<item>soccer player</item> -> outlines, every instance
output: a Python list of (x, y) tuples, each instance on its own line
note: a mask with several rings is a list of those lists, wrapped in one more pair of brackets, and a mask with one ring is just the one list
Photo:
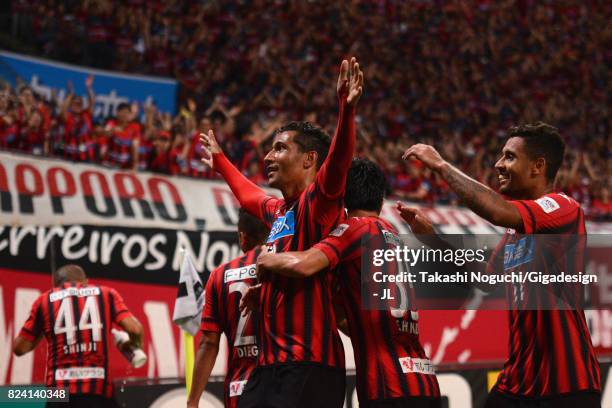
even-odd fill
[[(366, 302), (362, 300), (361, 269), (364, 249), (363, 242), (369, 242), (375, 246), (387, 244), (394, 248), (399, 239), (394, 228), (379, 216), (383, 203), (386, 182), (384, 174), (377, 165), (367, 160), (354, 160), (349, 172), (346, 185), (345, 204), (348, 211), (348, 219), (338, 226), (329, 236), (305, 252), (263, 253), (256, 262), (259, 269), (290, 277), (305, 278), (334, 269), (339, 282), (339, 295), (342, 301), (354, 350), (357, 373), (357, 391), (361, 407), (441, 407), (440, 391), (433, 367), (420, 343), (418, 333), (418, 312), (399, 308), (384, 310), (369, 309)], [(396, 292), (407, 295), (408, 287)], [(397, 299), (402, 303), (409, 299)]]
[[(565, 145), (555, 127), (539, 122), (511, 128), (500, 158), (495, 165), (500, 185), (500, 194), (471, 178), (444, 160), (432, 146), (420, 144), (410, 147), (404, 154), (405, 159), (416, 158), (440, 175), (457, 194), (464, 204), (477, 214), (495, 225), (506, 227), (507, 231), (499, 247), (507, 255), (502, 272), (512, 272), (518, 262), (524, 271), (540, 271), (545, 273), (576, 270), (576, 265), (583, 267), (583, 246), (563, 245), (564, 239), (552, 240), (546, 251), (536, 246), (534, 256), (528, 257), (531, 251), (524, 251), (524, 259), (517, 259), (517, 253), (512, 251), (523, 238), (530, 234), (572, 234), (583, 237), (586, 233), (583, 211), (578, 203), (564, 194), (553, 192), (553, 182), (564, 157)], [(601, 390), (599, 366), (592, 345), (583, 310), (522, 310), (515, 297), (517, 288), (507, 291), (510, 304), (509, 317), (509, 357), (487, 401), (486, 407), (599, 407)], [(412, 224), (425, 222), (423, 215), (400, 204), (399, 208), (405, 220)], [(532, 288), (522, 285), (518, 302), (533, 297)], [(494, 255), (487, 270), (497, 268)]]
[(46, 383), (48, 387), (69, 388), (70, 403), (48, 403), (47, 407), (117, 407), (112, 397), (113, 392), (109, 369), (108, 348), (113, 341), (111, 333), (112, 324), (117, 324), (130, 335), (129, 345), (140, 347), (143, 335), (143, 327), (127, 309), (121, 297), (116, 290), (105, 286), (88, 284), (86, 275), (82, 268), (76, 265), (67, 265), (58, 269), (53, 275), (54, 288), (42, 294), (35, 300), (29, 316), (19, 334), (14, 341), (13, 351), (18, 357), (33, 350), (43, 336), (46, 337), (48, 354)]
[(210, 275), (206, 284), (204, 309), (201, 328), (203, 337), (196, 355), (196, 361), (193, 374), (193, 382), (187, 404), (188, 408), (198, 407), (198, 403), (207, 383), (218, 353), (221, 333), (225, 333), (230, 347), (227, 364), (227, 371), (224, 388), (225, 407), (235, 408), (252, 371), (257, 364), (258, 349), (256, 344), (255, 327), (251, 314), (241, 315), (238, 308), (241, 297), (250, 286), (256, 284), (256, 260), (269, 233), (269, 228), (259, 220), (241, 209), (238, 222), (239, 240), (243, 255), (215, 269)]
[[(211, 158), (206, 162), (223, 176), (243, 208), (265, 222), (271, 229), (267, 244), (272, 251), (305, 250), (326, 236), (344, 216), (342, 201), (346, 178), (355, 147), (355, 109), (362, 92), (363, 75), (355, 58), (342, 62), (337, 87), (340, 108), (336, 133), (330, 146), (329, 137), (324, 131), (306, 122), (293, 122), (278, 129), (273, 141), (272, 149), (264, 159), (270, 187), (281, 189), (283, 200), (270, 196), (244, 176), (227, 159), (216, 142), (212, 131), (202, 137), (202, 142)], [(343, 405), (345, 389), (344, 354), (337, 328), (331, 300), (331, 287), (324, 273), (305, 280), (297, 280), (278, 275), (262, 280), (258, 333), (259, 365), (252, 375), (239, 402), (239, 406), (298, 407), (302, 406), (339, 407)]]

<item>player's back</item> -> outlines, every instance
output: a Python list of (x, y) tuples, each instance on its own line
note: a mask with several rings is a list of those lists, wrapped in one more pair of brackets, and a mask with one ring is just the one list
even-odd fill
[[(408, 297), (413, 295), (411, 288), (399, 283), (389, 290), (396, 300), (391, 307), (383, 310), (363, 300), (362, 296), (374, 296), (362, 287), (362, 254), (370, 248), (394, 248), (401, 242), (394, 228), (384, 220), (378, 217), (350, 217), (345, 223), (340, 225), (332, 234), (316, 247), (326, 252), (325, 246), (339, 254), (339, 263), (336, 270), (340, 294), (346, 315), (356, 360), (357, 374), (357, 388), (360, 401), (394, 398), (419, 397), (439, 397), (440, 393), (433, 365), (428, 358), (419, 341), (418, 324), (418, 312), (405, 307), (410, 302)], [(395, 264), (389, 263), (386, 266), (388, 274), (394, 274)]]
[[(509, 305), (509, 357), (495, 387), (500, 392), (509, 394), (536, 397), (564, 394), (572, 392), (601, 390), (599, 366), (592, 345), (584, 312), (576, 299), (570, 299), (576, 285), (568, 284), (553, 291), (551, 286), (515, 284), (506, 286)], [(489, 267), (507, 273), (525, 271), (534, 271), (553, 276), (561, 272), (571, 275), (584, 270), (584, 256), (586, 231), (583, 212), (578, 203), (565, 195), (552, 193), (544, 196), (537, 200), (523, 200), (515, 202), (525, 221), (524, 234), (510, 229), (496, 250), (493, 260)], [(560, 300), (574, 302), (572, 310), (562, 310), (552, 305)]]
[(112, 397), (112, 383), (108, 368), (108, 346), (111, 335), (111, 325), (130, 315), (120, 296), (114, 289), (103, 286), (74, 283), (68, 283), (43, 293), (36, 301), (34, 316), (30, 316), (22, 332), (35, 337), (42, 333), (47, 341), (48, 356), (46, 382), (48, 386), (59, 387), (69, 387), (71, 394), (95, 394)]
[(237, 403), (237, 397), (241, 395), (251, 373), (257, 364), (258, 351), (255, 328), (256, 326), (255, 315), (250, 312), (243, 316), (238, 307), (242, 296), (249, 287), (257, 283), (256, 270), (256, 261), (261, 251), (258, 246), (243, 255), (219, 267), (212, 272), (206, 285), (205, 300), (205, 307), (202, 322), (202, 330), (218, 332), (223, 332), (227, 337), (229, 349), (224, 393), (226, 406), (235, 407)]

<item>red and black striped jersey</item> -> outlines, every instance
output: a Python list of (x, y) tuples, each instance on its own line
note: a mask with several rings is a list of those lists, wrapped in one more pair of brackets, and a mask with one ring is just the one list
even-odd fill
[[(514, 284), (506, 286), (509, 305), (509, 356), (494, 388), (500, 392), (513, 395), (532, 397), (548, 396), (580, 391), (601, 391), (600, 372), (583, 310), (579, 306), (574, 310), (560, 310), (549, 307), (539, 309), (539, 305), (550, 305), (551, 290), (537, 290), (534, 285)], [(524, 271), (535, 271), (547, 274), (555, 274), (561, 271), (584, 271), (584, 257), (586, 232), (583, 211), (578, 203), (564, 194), (552, 193), (535, 200), (510, 201), (519, 211), (523, 220), (522, 232), (508, 230), (489, 261), (488, 272), (503, 270), (504, 273)], [(531, 234), (555, 234), (550, 240), (538, 237)]]
[(111, 134), (108, 152), (108, 157), (110, 164), (122, 168), (132, 168), (134, 164), (134, 144), (141, 141), (141, 134), (140, 125), (137, 123), (130, 123), (121, 128), (118, 127), (116, 122), (111, 120), (107, 122), (106, 128), (111, 130)]
[(86, 161), (93, 162), (95, 159), (95, 142), (91, 134), (93, 126), (92, 118), (89, 111), (84, 111), (78, 115), (71, 112), (67, 112), (64, 117), (63, 125), (64, 131), (64, 158), (74, 161)]
[[(332, 302), (332, 274), (320, 273), (305, 279), (295, 279), (272, 273), (262, 283), (260, 316), (263, 316), (259, 329), (260, 352), (259, 363), (263, 365), (294, 362), (311, 362), (333, 367), (344, 368), (344, 353), (337, 327)], [(335, 225), (344, 218), (342, 197), (327, 197), (320, 187), (319, 179), (325, 177), (326, 167), (323, 166), (317, 176), (317, 182), (312, 184), (294, 200), (290, 201), (269, 197), (262, 201), (261, 208), (264, 222), (272, 227), (267, 242), (272, 251), (278, 252), (306, 250), (329, 234)]]
[[(415, 296), (410, 287), (398, 284), (393, 293), (396, 300), (393, 306), (385, 310), (367, 306), (362, 299), (362, 256), (368, 248), (386, 247), (394, 249), (399, 241), (396, 230), (384, 220), (378, 217), (352, 217), (341, 224), (325, 239), (314, 246), (325, 254), (330, 263), (330, 269), (336, 268), (341, 298), (347, 319), (355, 356), (357, 376), (357, 390), (360, 402), (384, 399), (414, 397), (440, 397), (440, 392), (433, 366), (420, 343), (418, 331), (418, 311), (409, 310), (409, 296)], [(396, 268), (394, 264), (388, 263), (386, 268)]]
[(241, 394), (250, 375), (257, 364), (258, 349), (256, 340), (255, 315), (249, 312), (245, 317), (239, 312), (239, 304), (242, 296), (250, 286), (257, 283), (256, 270), (256, 260), (261, 251), (259, 247), (249, 251), (243, 255), (215, 269), (208, 278), (205, 291), (205, 301), (201, 327), (201, 331), (222, 332), (227, 336), (229, 348), (226, 376), (224, 390), (225, 407), (236, 407), (238, 398)]
[(112, 397), (112, 381), (109, 370), (108, 345), (112, 343), (111, 326), (132, 315), (127, 309), (120, 295), (114, 289), (103, 286), (68, 283), (41, 294), (32, 305), (31, 312), (19, 335), (28, 340), (33, 341), (44, 334), (47, 342), (47, 367), (46, 382), (47, 386), (64, 388), (68, 386), (70, 394), (94, 394)]
[[(308, 249), (325, 237), (344, 216), (342, 201), (348, 172), (353, 155), (356, 137), (354, 107), (346, 106), (346, 99), (343, 95), (339, 100), (340, 106), (338, 125), (326, 158), (317, 173), (315, 181), (286, 200), (271, 197), (244, 176), (223, 153), (216, 153), (212, 155), (215, 170), (221, 174), (244, 209), (266, 223), (271, 229), (267, 243), (270, 248), (279, 251), (299, 251)], [(295, 279), (273, 274), (262, 280), (260, 318), (258, 332), (259, 364), (266, 365), (293, 363), (311, 363), (340, 369), (344, 369), (344, 353), (338, 332), (331, 302), (331, 274), (322, 273), (306, 279)]]

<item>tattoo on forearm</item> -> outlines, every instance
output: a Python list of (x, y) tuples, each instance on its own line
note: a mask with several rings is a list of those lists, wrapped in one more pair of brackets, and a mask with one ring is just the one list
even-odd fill
[(455, 191), (463, 202), (474, 211), (480, 215), (485, 217), (491, 214), (500, 203), (500, 200), (504, 201), (502, 197), (490, 188), (480, 183), (466, 175), (454, 167), (449, 165), (443, 168), (440, 174), (447, 182), (451, 189)]

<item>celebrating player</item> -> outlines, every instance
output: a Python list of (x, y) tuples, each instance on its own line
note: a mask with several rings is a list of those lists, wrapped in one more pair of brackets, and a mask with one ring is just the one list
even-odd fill
[(258, 268), (290, 277), (307, 277), (336, 268), (340, 286), (339, 295), (342, 301), (354, 350), (357, 370), (357, 391), (361, 407), (392, 407), (396, 406), (425, 407), (439, 407), (441, 402), (439, 388), (432, 364), (427, 357), (419, 341), (418, 330), (418, 312), (400, 308), (389, 310), (368, 310), (362, 298), (361, 275), (362, 257), (365, 239), (371, 243), (385, 243), (393, 236), (393, 242), (388, 242), (394, 247), (399, 240), (396, 230), (379, 216), (383, 203), (385, 187), (385, 176), (377, 165), (367, 160), (354, 160), (347, 179), (345, 201), (349, 219), (335, 229), (329, 236), (305, 252), (263, 253), (258, 259)]
[(108, 345), (112, 343), (111, 326), (114, 322), (129, 334), (131, 345), (138, 347), (142, 344), (143, 327), (128, 310), (117, 291), (109, 287), (88, 284), (86, 275), (82, 268), (76, 265), (67, 265), (58, 269), (53, 276), (54, 288), (42, 294), (35, 300), (28, 318), (14, 342), (14, 352), (18, 357), (33, 350), (44, 335), (47, 341), (48, 356), (46, 385), (50, 387), (69, 388), (70, 403), (48, 403), (46, 407), (115, 407), (108, 359)]
[[(244, 208), (272, 227), (267, 243), (273, 251), (306, 250), (326, 236), (344, 216), (342, 201), (347, 173), (351, 162), (356, 140), (354, 117), (356, 105), (362, 93), (363, 75), (356, 60), (342, 62), (337, 87), (339, 102), (339, 118), (335, 135), (329, 147), (329, 136), (322, 130), (306, 122), (291, 123), (278, 129), (274, 138), (272, 150), (264, 157), (270, 186), (281, 189), (283, 200), (271, 197), (243, 176), (227, 159), (216, 142), (212, 130), (201, 139), (211, 158), (207, 163), (222, 175)], [(338, 407), (343, 405), (345, 384), (344, 355), (331, 303), (331, 287), (324, 273), (305, 280), (297, 280), (278, 275), (262, 280), (260, 322), (258, 329), (259, 353), (259, 366), (252, 375), (238, 406), (298, 407), (303, 406)]]
[[(511, 128), (500, 158), (495, 166), (499, 176), (500, 190), (508, 199), (469, 177), (443, 159), (432, 146), (420, 144), (411, 147), (403, 154), (405, 159), (416, 158), (438, 173), (458, 195), (465, 205), (485, 219), (496, 225), (508, 228), (507, 232), (499, 246), (507, 255), (526, 234), (573, 234), (580, 237), (586, 234), (583, 211), (578, 203), (564, 194), (553, 192), (553, 183), (564, 156), (565, 145), (556, 128), (540, 122)], [(509, 356), (485, 407), (599, 407), (601, 387), (599, 366), (592, 345), (583, 310), (520, 310), (520, 305), (509, 309), (510, 336)], [(575, 265), (584, 266), (583, 245), (567, 245), (567, 240), (555, 240), (553, 246), (542, 250), (531, 258), (526, 258), (532, 251), (524, 251), (525, 259), (517, 259), (518, 254), (504, 258), (503, 272), (512, 272), (517, 264), (522, 264), (523, 270), (551, 273), (576, 269)], [(405, 220), (421, 229), (426, 221), (420, 213), (399, 204), (400, 211)], [(533, 297), (529, 287), (520, 286), (519, 302)], [(510, 303), (517, 302), (514, 291), (507, 291)], [(489, 269), (498, 267), (492, 261), (498, 257), (493, 256)]]
[(235, 408), (250, 375), (257, 363), (258, 350), (256, 343), (254, 322), (250, 315), (242, 316), (238, 308), (242, 294), (252, 285), (256, 284), (256, 260), (261, 251), (260, 246), (265, 242), (270, 229), (256, 218), (241, 209), (238, 225), (240, 247), (244, 251), (243, 255), (215, 269), (209, 277), (206, 285), (204, 310), (202, 318), (202, 340), (197, 354), (193, 375), (193, 382), (188, 401), (187, 407), (197, 407), (201, 396), (206, 386), (217, 356), (221, 332), (225, 333), (230, 346), (224, 390), (225, 407)]

